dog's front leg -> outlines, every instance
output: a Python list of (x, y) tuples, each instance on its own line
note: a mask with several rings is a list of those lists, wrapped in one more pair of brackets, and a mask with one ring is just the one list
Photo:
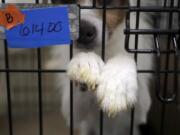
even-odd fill
[(104, 65), (104, 63), (100, 57), (94, 53), (93, 52), (83, 53), (84, 52), (77, 54), (70, 62), (69, 64), (67, 73), (71, 80), (77, 81), (77, 82), (85, 84), (88, 86), (88, 89), (93, 90), (95, 90), (97, 85), (99, 84), (99, 79), (102, 69)]
[(136, 102), (137, 98), (137, 92), (138, 88), (137, 81), (137, 76), (136, 65), (134, 59), (128, 55), (124, 54), (126, 55), (119, 55), (109, 60), (103, 69), (100, 77), (99, 84), (97, 88), (97, 97), (103, 111), (107, 112), (110, 116), (114, 115), (121, 111), (125, 110), (129, 107), (133, 106)]

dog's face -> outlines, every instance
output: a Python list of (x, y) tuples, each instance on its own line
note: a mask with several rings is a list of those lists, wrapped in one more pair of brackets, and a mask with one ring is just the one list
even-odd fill
[[(82, 9), (81, 12), (80, 32), (80, 36), (77, 42), (75, 49), (86, 51), (87, 50), (88, 51), (93, 49), (94, 50), (97, 52), (100, 52), (97, 50), (100, 50), (102, 42), (102, 33), (103, 19), (103, 14), (102, 10), (90, 9)], [(121, 10), (114, 9), (112, 10), (107, 10), (106, 15), (106, 40), (110, 40), (110, 36), (116, 28), (122, 21), (124, 17), (124, 12)], [(106, 0), (106, 6), (111, 6), (118, 7), (123, 5), (126, 4), (128, 0)], [(77, 0), (77, 4), (79, 4), (82, 6), (92, 6), (93, 2), (93, 0)], [(69, 4), (73, 3), (73, 0), (52, 0), (52, 3), (60, 4), (58, 3), (65, 4)], [(101, 7), (103, 4), (103, 0), (96, 0), (96, 6)]]

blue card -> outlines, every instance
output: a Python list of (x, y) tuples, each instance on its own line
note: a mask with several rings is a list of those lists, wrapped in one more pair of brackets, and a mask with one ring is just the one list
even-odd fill
[(70, 32), (70, 28), (68, 14), (68, 7), (64, 6), (62, 7), (51, 7), (32, 9), (25, 9), (21, 12), (25, 14), (25, 22), (9, 30), (6, 30), (6, 36), (7, 42), (9, 47), (14, 48), (37, 48), (45, 46), (49, 46), (63, 44), (70, 44), (71, 39)]

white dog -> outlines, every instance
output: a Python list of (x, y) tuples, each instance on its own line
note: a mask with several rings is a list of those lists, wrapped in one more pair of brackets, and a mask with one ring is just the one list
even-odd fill
[[(149, 88), (148, 84), (150, 77), (149, 75), (137, 75), (137, 70), (134, 56), (125, 51), (124, 42), (125, 37), (123, 31), (125, 28), (125, 12), (118, 10), (107, 10), (106, 41), (106, 59), (104, 63), (100, 56), (102, 44), (102, 13), (97, 10), (81, 10), (81, 18), (80, 37), (73, 47), (75, 55), (68, 65), (68, 75), (70, 79), (75, 81), (73, 106), (74, 104), (74, 121), (75, 127), (79, 129), (81, 135), (88, 135), (93, 134), (97, 135), (99, 131), (99, 107), (105, 112), (104, 121), (104, 135), (116, 135), (120, 134), (125, 135), (129, 134), (130, 130), (131, 111), (131, 107), (135, 106), (135, 112), (134, 135), (139, 135), (138, 125), (147, 123), (147, 114), (151, 105), (151, 101), (149, 93)], [(60, 82), (58, 86), (62, 96), (62, 112), (69, 125), (70, 113), (69, 107), (70, 103), (70, 99), (69, 96), (70, 94), (68, 81), (64, 79), (64, 76), (59, 75), (56, 80)], [(152, 56), (148, 55), (142, 55), (138, 57), (137, 67), (141, 69), (152, 69)], [(58, 59), (63, 56), (68, 56), (64, 54), (64, 50), (55, 48), (52, 52), (54, 60), (50, 65), (56, 64), (56, 67), (61, 67), (63, 63)], [(138, 47), (142, 49), (145, 48), (153, 48), (152, 45), (153, 40), (147, 36), (140, 36), (139, 39)], [(150, 20), (147, 15), (141, 14), (140, 19), (140, 28), (151, 29)], [(134, 0), (129, 1), (123, 0), (107, 0), (107, 4), (110, 5), (121, 6), (128, 3), (133, 6), (136, 1)], [(131, 13), (131, 28), (135, 28), (136, 20), (136, 13)], [(92, 5), (92, 0), (78, 0), (78, 3), (82, 5)], [(66, 4), (72, 2), (69, 0), (51, 0), (55, 3), (61, 2)], [(134, 48), (134, 36), (130, 38), (130, 47)], [(102, 5), (101, 0), (97, 0), (98, 7)], [(148, 4), (144, 0), (142, 4)], [(115, 116), (113, 117), (107, 117), (109, 116)]]

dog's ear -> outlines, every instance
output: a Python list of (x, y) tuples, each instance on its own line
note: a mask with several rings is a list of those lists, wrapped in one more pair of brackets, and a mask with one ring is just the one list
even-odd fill
[(50, 1), (54, 4), (68, 4), (72, 3), (73, 0), (52, 0)]

